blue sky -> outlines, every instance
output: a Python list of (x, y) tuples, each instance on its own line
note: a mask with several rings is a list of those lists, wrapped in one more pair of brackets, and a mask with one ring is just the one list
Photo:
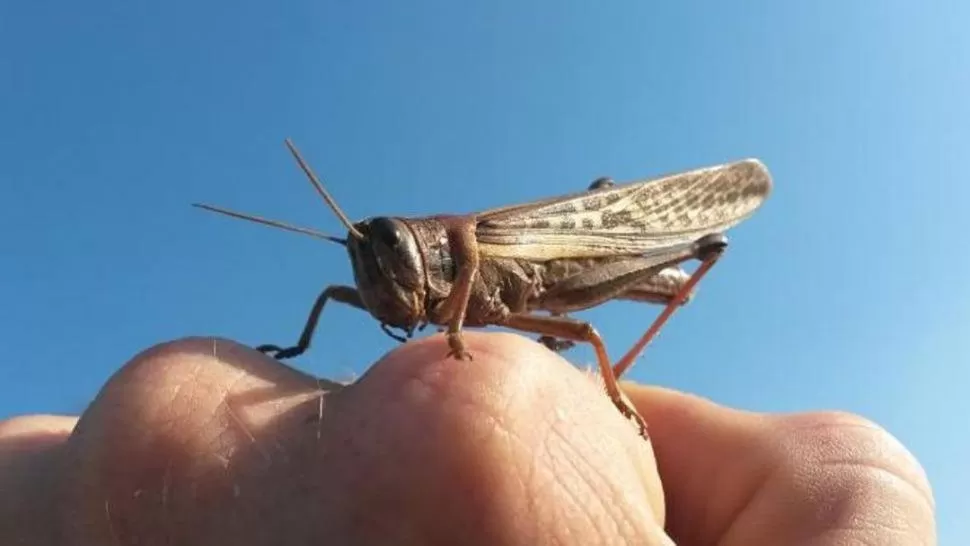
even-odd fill
[[(352, 281), (343, 249), (319, 241), (211, 216), (187, 205), (204, 200), (342, 234), (343, 230), (300, 175), (281, 142), (291, 136), (351, 217), (466, 212), (578, 190), (600, 174), (629, 180), (751, 156), (763, 159), (774, 175), (776, 191), (757, 215), (731, 233), (732, 246), (690, 306), (676, 316), (633, 371), (634, 378), (696, 392), (725, 403), (766, 412), (844, 408), (885, 425), (915, 452), (930, 474), (938, 498), (942, 543), (970, 535), (967, 520), (959, 517), (967, 488), (970, 301), (966, 160), (970, 133), (970, 41), (963, 30), (970, 6), (959, 2), (745, 2), (581, 2), (576, 0), (470, 3), (423, 0), (408, 2), (172, 2), (6, 2), (0, 9), (0, 248), (2, 279), (0, 286), (0, 414), (80, 411), (118, 366), (149, 344), (184, 335), (215, 334), (253, 343), (294, 341), (314, 297), (325, 284)], [(347, 378), (394, 345), (367, 316), (350, 308), (327, 308), (315, 349), (295, 363), (312, 373)], [(586, 313), (618, 356), (653, 318), (657, 309), (619, 303)], [(592, 361), (585, 347), (568, 354), (579, 365)]]

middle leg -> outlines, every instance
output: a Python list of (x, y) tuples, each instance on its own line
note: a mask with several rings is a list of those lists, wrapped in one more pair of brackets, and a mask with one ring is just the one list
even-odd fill
[(509, 328), (556, 338), (590, 343), (594, 348), (600, 373), (603, 379), (606, 392), (612, 402), (621, 414), (635, 423), (641, 436), (645, 439), (649, 439), (646, 422), (629, 400), (622, 392), (612, 368), (605, 345), (600, 335), (590, 323), (566, 317), (556, 316), (543, 316), (528, 314), (515, 314), (509, 316), (502, 325)]

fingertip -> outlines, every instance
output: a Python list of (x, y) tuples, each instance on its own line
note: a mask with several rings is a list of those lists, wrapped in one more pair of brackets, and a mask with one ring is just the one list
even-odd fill
[(513, 333), (465, 332), (464, 339), (466, 349), (471, 355), (471, 360), (458, 360), (448, 355), (449, 349), (444, 336), (433, 336), (407, 343), (389, 353), (366, 372), (351, 390), (375, 389), (366, 396), (373, 400), (384, 400), (411, 386), (434, 395), (438, 404), (500, 404), (503, 418), (519, 418), (540, 423), (544, 419), (556, 419), (565, 409), (578, 407), (601, 421), (600, 425), (628, 439), (637, 438), (636, 446), (644, 448), (634, 425), (620, 414), (606, 395), (601, 378), (597, 374), (578, 368), (561, 356), (532, 339)]
[[(58, 469), (62, 474), (61, 503), (72, 517), (65, 521), (69, 527), (64, 533), (80, 536), (94, 544), (110, 540), (110, 530), (99, 524), (109, 504), (113, 517), (126, 522), (140, 536), (166, 536), (170, 516), (179, 519), (186, 534), (213, 524), (226, 515), (219, 510), (180, 510), (188, 505), (173, 500), (226, 494), (227, 479), (236, 480), (231, 487), (270, 491), (273, 482), (264, 468), (282, 439), (307, 430), (307, 415), (314, 415), (323, 389), (317, 380), (239, 343), (220, 338), (194, 337), (160, 343), (135, 355), (108, 380), (80, 418), (67, 443), (63, 463)], [(168, 503), (161, 513), (156, 507)]]
[[(211, 458), (196, 461), (203, 467), (218, 466), (228, 455), (253, 444), (256, 436), (269, 426), (285, 429), (293, 422), (304, 422), (291, 408), (311, 403), (325, 387), (312, 377), (234, 341), (208, 337), (189, 337), (161, 343), (142, 351), (126, 363), (108, 380), (82, 415), (69, 442), (70, 450), (79, 453), (77, 472), (97, 472), (99, 468), (149, 467), (158, 464), (172, 465), (174, 461), (187, 461), (201, 453), (216, 452)], [(119, 473), (112, 473), (112, 482), (125, 477)]]
[[(432, 336), (410, 342), (392, 351), (342, 394), (342, 405), (357, 416), (357, 441), (393, 447), (393, 468), (406, 467), (407, 471), (391, 473), (419, 483), (402, 486), (397, 478), (383, 478), (398, 485), (383, 485), (380, 491), (421, 487), (430, 503), (446, 498), (445, 507), (478, 503), (474, 512), (495, 513), (498, 499), (504, 503), (499, 511), (511, 511), (507, 521), (516, 521), (511, 512), (533, 511), (536, 502), (549, 504), (549, 510), (602, 510), (593, 517), (617, 516), (624, 521), (635, 520), (638, 532), (665, 519), (663, 494), (649, 446), (609, 400), (600, 383), (536, 341), (515, 334), (467, 332), (463, 340), (473, 360), (461, 361), (450, 358), (444, 336)], [(487, 497), (471, 498), (460, 494), (467, 490), (491, 490)], [(542, 527), (562, 526), (558, 520), (531, 522)], [(591, 515), (576, 512), (576, 523)], [(558, 489), (560, 496), (545, 497)]]
[(201, 380), (204, 384), (210, 380), (217, 384), (223, 382), (226, 376), (235, 377), (242, 375), (264, 378), (271, 381), (301, 378), (305, 380), (313, 380), (310, 376), (301, 372), (250, 347), (229, 339), (214, 337), (185, 337), (157, 344), (135, 355), (106, 383), (105, 388), (110, 389), (120, 383), (127, 387), (131, 384), (154, 384), (158, 382), (182, 382), (186, 380)]
[(484, 384), (500, 383), (508, 378), (510, 372), (527, 375), (560, 377), (564, 374), (573, 374), (576, 370), (560, 356), (546, 349), (537, 342), (516, 334), (500, 332), (494, 333), (466, 332), (462, 335), (466, 349), (471, 356), (471, 360), (459, 360), (449, 356), (449, 349), (444, 336), (436, 335), (408, 342), (396, 348), (373, 365), (361, 379), (388, 381), (400, 381), (409, 377), (421, 376), (426, 379)]
[(50, 433), (58, 433), (69, 432), (77, 422), (77, 417), (73, 416), (50, 414), (32, 414), (12, 417), (0, 420), (0, 438), (35, 432)]
[[(555, 426), (562, 415), (561, 405), (567, 398), (593, 406), (587, 411), (602, 411), (606, 396), (598, 390), (595, 383), (565, 360), (533, 340), (515, 334), (468, 332), (464, 334), (465, 347), (472, 360), (458, 360), (448, 355), (449, 349), (444, 336), (432, 336), (409, 342), (393, 350), (367, 370), (361, 378), (348, 388), (344, 398), (358, 409), (367, 408), (401, 424), (427, 421), (437, 423), (448, 421), (459, 429), (467, 428), (469, 420), (490, 420), (500, 422), (503, 426), (537, 428)], [(399, 406), (397, 410), (388, 410), (387, 405)]]
[(81, 417), (77, 432), (85, 436), (91, 428), (107, 435), (130, 434), (142, 428), (178, 434), (194, 434), (214, 424), (210, 416), (219, 413), (218, 409), (228, 398), (258, 387), (270, 389), (282, 385), (288, 386), (306, 384), (310, 390), (313, 379), (244, 345), (226, 339), (207, 337), (188, 337), (160, 343), (140, 352), (123, 365), (103, 386)]
[(77, 422), (77, 418), (72, 416), (50, 415), (31, 415), (17, 416), (0, 421), (0, 456), (7, 456), (15, 453), (36, 452), (55, 445), (63, 443), (68, 437)]

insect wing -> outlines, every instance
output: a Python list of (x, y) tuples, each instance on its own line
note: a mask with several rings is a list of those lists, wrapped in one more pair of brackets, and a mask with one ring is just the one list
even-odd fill
[(689, 245), (704, 235), (723, 232), (741, 222), (755, 212), (769, 195), (772, 185), (770, 174), (760, 160), (749, 159), (657, 178), (612, 186), (526, 204), (493, 209), (479, 214), (476, 235), (480, 251), (486, 256), (543, 260), (563, 258), (595, 257), (663, 252)]

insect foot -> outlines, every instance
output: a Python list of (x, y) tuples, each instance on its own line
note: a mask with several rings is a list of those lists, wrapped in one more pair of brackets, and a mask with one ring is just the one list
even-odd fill
[(472, 355), (466, 350), (460, 333), (447, 333), (446, 335), (450, 349), (448, 355), (458, 360), (467, 361), (473, 360)]
[(649, 441), (649, 435), (647, 429), (647, 424), (644, 418), (635, 408), (630, 400), (621, 392), (618, 400), (614, 400), (614, 404), (623, 416), (630, 420), (637, 426), (640, 436), (645, 440)]
[(261, 345), (256, 347), (256, 350), (272, 357), (278, 360), (283, 360), (297, 356), (303, 353), (304, 349), (298, 346), (296, 346), (284, 349), (275, 345)]
[(604, 176), (596, 179), (589, 185), (588, 190), (595, 190), (607, 187), (611, 187), (616, 185), (615, 181), (612, 178)]
[(545, 335), (538, 338), (537, 342), (545, 346), (552, 351), (558, 353), (567, 351), (575, 346), (575, 342), (568, 340), (559, 339), (552, 336)]
[(698, 239), (695, 243), (698, 249), (698, 259), (705, 261), (715, 258), (719, 255), (724, 252), (728, 244), (728, 240), (725, 234), (719, 233), (714, 233)]

